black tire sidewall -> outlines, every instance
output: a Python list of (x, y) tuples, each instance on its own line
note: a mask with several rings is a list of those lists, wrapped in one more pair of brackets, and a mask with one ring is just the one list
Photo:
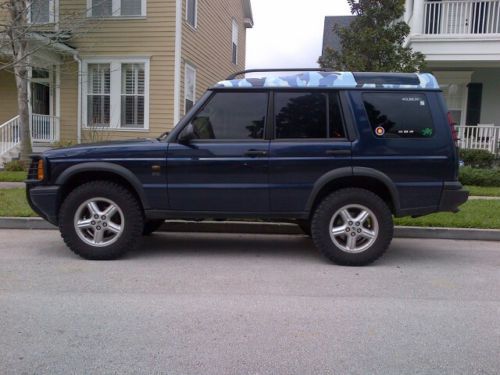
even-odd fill
[[(134, 247), (138, 237), (140, 237), (143, 227), (143, 222), (142, 213), (135, 197), (125, 188), (120, 185), (111, 182), (103, 181), (95, 181), (84, 184), (78, 187), (70, 193), (61, 205), (59, 219), (59, 226), (62, 236), (68, 247), (77, 254), (84, 258), (94, 260), (110, 260), (119, 258), (128, 250)], [(109, 199), (119, 206), (124, 216), (125, 227), (121, 235), (116, 242), (104, 247), (94, 247), (86, 243), (80, 239), (74, 226), (74, 216), (77, 210), (84, 201), (99, 197)]]
[[(367, 190), (355, 188), (339, 190), (331, 194), (322, 201), (314, 213), (312, 223), (312, 236), (316, 246), (326, 257), (335, 263), (342, 265), (353, 266), (360, 266), (370, 264), (380, 257), (387, 249), (393, 237), (393, 225), (392, 214), (386, 203), (377, 195)], [(352, 204), (358, 204), (366, 207), (371, 210), (377, 219), (379, 227), (379, 232), (376, 241), (366, 250), (360, 253), (349, 253), (342, 250), (335, 245), (330, 236), (329, 229), (331, 218), (340, 208)]]

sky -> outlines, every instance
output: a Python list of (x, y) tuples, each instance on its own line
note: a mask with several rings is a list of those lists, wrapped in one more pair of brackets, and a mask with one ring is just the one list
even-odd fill
[(255, 26), (251, 29), (247, 29), (247, 50), (246, 65), (247, 69), (256, 68), (284, 68), (317, 67), (317, 59), (321, 55), (322, 47), (324, 20), (325, 16), (342, 15), (350, 14), (348, 5), (346, 0), (251, 0)]

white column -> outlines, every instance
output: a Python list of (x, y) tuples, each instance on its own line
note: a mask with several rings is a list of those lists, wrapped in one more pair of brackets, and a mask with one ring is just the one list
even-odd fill
[(424, 20), (424, 13), (425, 1), (423, 0), (414, 0), (412, 21), (411, 22), (411, 34), (422, 34), (423, 32)]

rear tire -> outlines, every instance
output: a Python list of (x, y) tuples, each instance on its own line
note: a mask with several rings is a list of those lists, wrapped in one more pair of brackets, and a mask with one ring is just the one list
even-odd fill
[(112, 260), (121, 257), (128, 251), (134, 248), (142, 234), (143, 226), (143, 213), (135, 196), (127, 189), (121, 185), (107, 181), (93, 181), (84, 184), (71, 191), (62, 204), (59, 213), (59, 228), (63, 239), (68, 247), (75, 253), (83, 258), (91, 260)]
[(350, 266), (362, 266), (370, 264), (382, 256), (389, 246), (393, 236), (393, 225), (392, 214), (387, 204), (377, 195), (367, 190), (356, 188), (349, 188), (333, 192), (322, 201), (314, 212), (312, 222), (312, 237), (317, 248), (321, 251), (323, 255), (336, 264)]

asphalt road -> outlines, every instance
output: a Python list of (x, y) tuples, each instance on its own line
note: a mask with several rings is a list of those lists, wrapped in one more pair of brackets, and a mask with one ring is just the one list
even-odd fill
[(126, 259), (112, 262), (92, 262), (79, 259), (66, 249), (57, 232), (2, 230), (0, 234), (0, 374), (297, 374), (500, 374), (500, 243), (463, 241), (396, 239), (387, 254), (374, 266), (363, 268), (345, 268), (326, 263), (307, 238), (299, 236), (196, 234), (158, 234), (144, 241), (141, 249), (130, 254)]

